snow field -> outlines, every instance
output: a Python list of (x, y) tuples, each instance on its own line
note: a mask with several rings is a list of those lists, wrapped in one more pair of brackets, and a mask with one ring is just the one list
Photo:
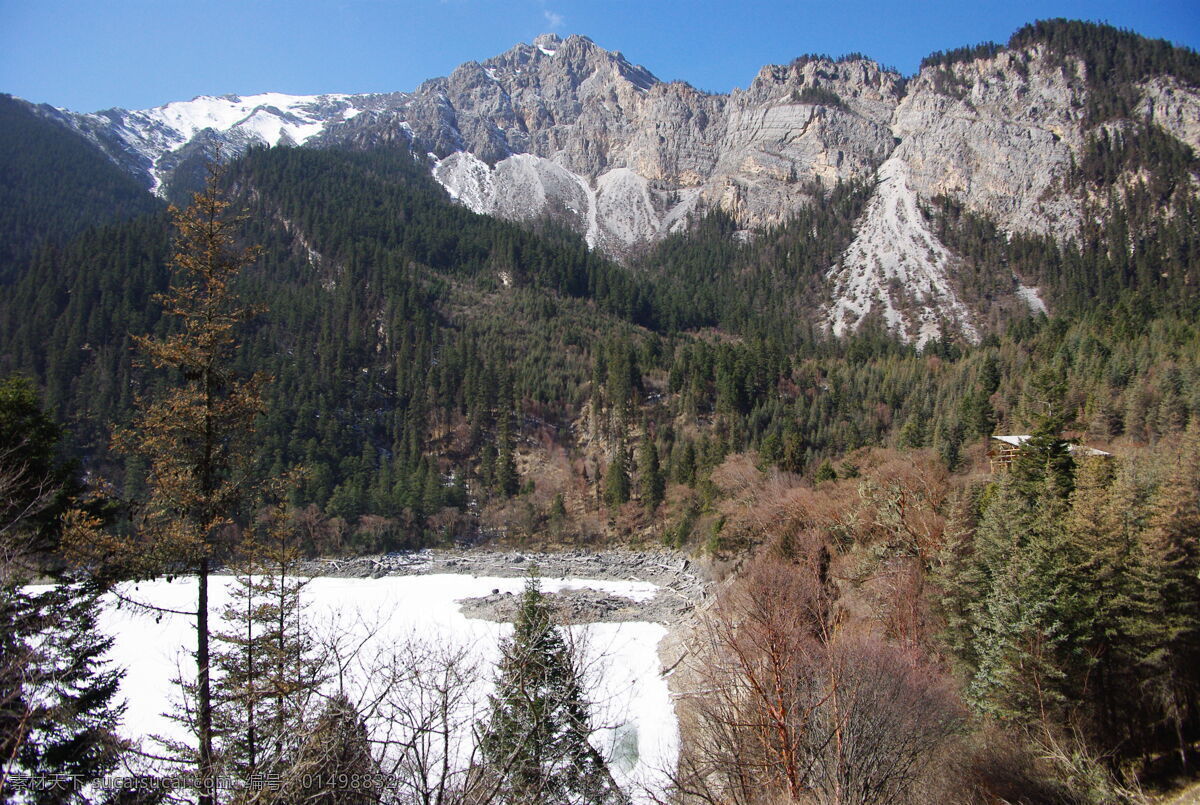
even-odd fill
[[(499, 641), (511, 631), (511, 625), (465, 618), (459, 611), (457, 600), (486, 595), (494, 590), (520, 595), (525, 579), (447, 575), (389, 576), (377, 579), (313, 578), (303, 592), (308, 619), (318, 637), (339, 634), (338, 645), (355, 648), (358, 655), (344, 666), (343, 683), (353, 699), (372, 702), (378, 695), (380, 661), (414, 651), (463, 651), (475, 673), (460, 716), (466, 731), (475, 718), (484, 717), (495, 671)], [(567, 628), (568, 636), (582, 647), (594, 724), (600, 727), (592, 741), (611, 762), (615, 778), (640, 801), (648, 801), (646, 793), (663, 791), (678, 753), (678, 725), (656, 648), (667, 631), (657, 623), (594, 623)], [(179, 614), (150, 614), (126, 604), (106, 607), (99, 626), (117, 638), (109, 659), (126, 670), (121, 692), (127, 701), (124, 732), (129, 736), (159, 735), (184, 739), (183, 728), (163, 715), (179, 697), (172, 679), (194, 678), (194, 664), (189, 652), (195, 644), (193, 618)], [(124, 597), (183, 612), (195, 606), (196, 580), (185, 578), (126, 585), (121, 591)], [(573, 579), (542, 579), (543, 592), (584, 587), (641, 601), (653, 598), (659, 588), (646, 582)], [(209, 581), (213, 632), (225, 627), (218, 615), (229, 600), (233, 578), (215, 576)], [(468, 732), (463, 732), (456, 760), (464, 763)], [(367, 722), (372, 731), (386, 730), (386, 724)]]

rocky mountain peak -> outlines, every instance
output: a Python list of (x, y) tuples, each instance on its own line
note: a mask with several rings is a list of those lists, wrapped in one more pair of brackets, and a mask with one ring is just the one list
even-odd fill
[[(820, 194), (842, 182), (873, 181), (877, 197), (857, 223), (855, 242), (828, 271), (833, 298), (827, 306), (829, 326), (840, 333), (877, 313), (898, 334), (920, 341), (936, 337), (944, 322), (968, 336), (975, 311), (954, 293), (956, 261), (918, 214), (927, 202), (943, 195), (965, 210), (989, 218), (1003, 230), (1075, 238), (1097, 195), (1078, 188), (1077, 170), (1099, 132), (1115, 138), (1135, 126), (1155, 125), (1194, 150), (1200, 148), (1200, 59), (1126, 34), (1059, 21), (1021, 30), (1007, 46), (990, 44), (929, 56), (918, 75), (907, 78), (863, 56), (802, 56), (787, 64), (763, 66), (748, 87), (725, 94), (703, 93), (682, 82), (663, 83), (650, 72), (583, 36), (544, 34), (483, 61), (471, 61), (409, 93), (304, 98), (276, 95), (204, 99), (143, 111), (61, 116), (118, 162), (164, 193), (219, 141), (230, 157), (254, 142), (366, 148), (398, 146), (430, 159), (434, 175), (454, 198), (475, 211), (524, 221), (552, 216), (579, 230), (591, 246), (622, 258), (714, 209), (724, 210), (748, 231), (785, 222)], [(1098, 75), (1115, 47), (1139, 56), (1124, 60), (1120, 79)]]
[(554, 55), (558, 47), (562, 44), (562, 40), (557, 34), (551, 33), (544, 33), (534, 38), (532, 45), (547, 55)]
[(834, 60), (827, 57), (801, 57), (786, 65), (766, 65), (758, 73), (748, 89), (749, 93), (757, 95), (777, 94), (782, 91), (802, 93), (808, 89), (813, 97), (818, 97), (821, 90), (836, 94), (843, 102), (858, 100), (870, 102), (882, 102), (894, 105), (903, 97), (906, 81), (899, 73), (882, 68), (878, 63), (865, 58), (853, 57)]

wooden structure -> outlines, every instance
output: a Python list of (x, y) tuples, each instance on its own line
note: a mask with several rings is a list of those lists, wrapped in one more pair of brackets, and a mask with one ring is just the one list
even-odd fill
[[(989, 445), (988, 455), (991, 472), (995, 473), (1007, 471), (1020, 453), (1021, 447), (1025, 442), (1031, 438), (1027, 433), (1020, 435), (1002, 435), (992, 436)], [(1068, 448), (1069, 452), (1075, 456), (1086, 455), (1111, 457), (1111, 453), (1082, 445), (1070, 444)]]

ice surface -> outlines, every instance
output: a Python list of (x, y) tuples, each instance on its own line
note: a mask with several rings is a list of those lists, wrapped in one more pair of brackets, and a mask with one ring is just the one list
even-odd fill
[[(493, 590), (516, 595), (523, 590), (524, 579), (457, 575), (418, 575), (375, 578), (314, 578), (304, 590), (310, 620), (319, 632), (338, 628), (362, 643), (363, 657), (386, 651), (408, 638), (468, 648), (484, 667), (471, 694), (481, 704), (492, 686), (492, 671), (500, 638), (512, 630), (510, 625), (466, 618), (459, 612), (458, 599), (489, 595)], [(586, 646), (595, 723), (603, 726), (594, 739), (598, 749), (608, 756), (618, 741), (626, 749), (636, 746), (636, 756), (622, 751), (623, 760), (614, 764), (614, 775), (630, 792), (661, 791), (667, 786), (666, 770), (673, 768), (678, 749), (678, 728), (666, 681), (661, 675), (657, 646), (667, 631), (658, 623), (596, 623), (568, 628)], [(175, 694), (171, 679), (195, 677), (189, 650), (194, 646), (193, 618), (182, 615), (148, 615), (124, 604), (120, 609), (108, 606), (100, 619), (100, 628), (117, 637), (110, 658), (126, 670), (121, 690), (128, 703), (123, 731), (131, 737), (152, 734), (185, 738), (179, 726), (163, 716)], [(195, 608), (195, 579), (143, 582), (121, 588), (126, 597), (181, 611)], [(542, 579), (543, 591), (588, 588), (641, 601), (652, 598), (659, 588), (647, 582), (574, 579)], [(213, 577), (210, 587), (210, 611), (218, 614), (229, 599), (232, 578)], [(352, 678), (351, 683), (366, 691), (372, 681)]]

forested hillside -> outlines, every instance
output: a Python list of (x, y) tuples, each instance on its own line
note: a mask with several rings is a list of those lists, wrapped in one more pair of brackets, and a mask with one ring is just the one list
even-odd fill
[[(1104, 442), (1121, 436), (1137, 444), (1184, 427), (1199, 405), (1194, 277), (1200, 248), (1187, 216), (1155, 221), (1150, 201), (1136, 197), (1078, 247), (1035, 237), (1005, 238), (993, 225), (946, 202), (928, 211), (941, 236), (963, 256), (982, 298), (999, 265), (1037, 278), (1060, 316), (1048, 321), (997, 309), (993, 333), (980, 345), (939, 341), (919, 353), (869, 328), (847, 341), (830, 340), (811, 324), (823, 268), (847, 244), (865, 195), (857, 186), (840, 187), (793, 221), (745, 243), (728, 217), (715, 212), (688, 235), (676, 235), (626, 269), (590, 252), (576, 237), (549, 224), (534, 232), (474, 214), (450, 202), (417, 161), (398, 151), (349, 152), (287, 148), (255, 151), (230, 167), (224, 182), (246, 214), (241, 236), (264, 249), (241, 281), (243, 294), (266, 311), (247, 330), (239, 364), (273, 376), (259, 460), (264, 471), (303, 465), (311, 476), (296, 500), (353, 526), (366, 514), (390, 523), (383, 538), (352, 537), (363, 548), (421, 544), (441, 539), (423, 525), (449, 503), (459, 535), (478, 529), (476, 506), (514, 494), (522, 484), (496, 477), (514, 471), (513, 458), (561, 451), (573, 468), (541, 504), (563, 494), (577, 514), (602, 512), (595, 493), (609, 464), (633, 466), (633, 451), (650, 434), (663, 474), (694, 488), (728, 454), (757, 449), (765, 464), (808, 475), (822, 462), (867, 445), (935, 446), (955, 468), (962, 450), (993, 432), (1021, 430), (1029, 419), (1021, 400), (1030, 365), (1063, 372), (1078, 429)], [(151, 216), (87, 233), (60, 247), (44, 248), (11, 284), (0, 309), (6, 371), (26, 371), (45, 385), (47, 403), (71, 425), (79, 455), (135, 493), (140, 472), (107, 452), (111, 424), (126, 420), (132, 401), (164, 379), (136, 368), (130, 336), (163, 327), (152, 295), (166, 288), (170, 236), (165, 217)]]
[(30, 104), (0, 93), (0, 209), (0, 281), (7, 281), (28, 261), (38, 247), (49, 244), (61, 244), (87, 228), (112, 220), (128, 219), (162, 207), (132, 176), (128, 175), (77, 134), (39, 115)]
[[(552, 216), (519, 223), (473, 213), (430, 175), (431, 159), (393, 141), (251, 148), (214, 172), (209, 193), (190, 214), (166, 210), (77, 137), (0, 97), (6, 177), (0, 211), (0, 427), (14, 446), (0, 445), (0, 533), (27, 536), (42, 571), (64, 568), (58, 538), (154, 550), (144, 523), (198, 522), (203, 551), (118, 570), (105, 550), (82, 557), (94, 575), (208, 574), (210, 558), (239, 559), (242, 537), (280, 539), (287, 561), (483, 543), (531, 548), (664, 547), (700, 560), (723, 585), (691, 637), (694, 667), (678, 674), (703, 695), (680, 697), (686, 742), (673, 780), (680, 802), (1146, 802), (1144, 789), (1193, 772), (1200, 729), (1197, 620), (1200, 593), (1200, 167), (1183, 118), (1149, 114), (1146, 84), (1183, 110), (1199, 80), (1195, 53), (1102, 26), (1053, 20), (1025, 27), (1008, 42), (933, 54), (922, 67), (926, 107), (889, 94), (889, 103), (996, 134), (975, 106), (1034, 62), (1055, 64), (1046, 83), (1071, 101), (1075, 134), (1047, 135), (1046, 163), (1062, 167), (1033, 206), (1001, 209), (1012, 224), (1053, 207), (1063, 218), (1013, 228), (967, 191), (923, 195), (898, 178), (881, 202), (882, 179), (779, 180), (806, 203), (762, 228), (715, 204), (614, 261)], [(898, 274), (880, 273), (895, 308), (865, 308), (860, 325), (835, 338), (828, 324), (829, 288), (852, 245), (877, 264), (927, 258), (858, 242), (865, 230), (917, 244), (944, 268), (974, 317), (973, 332), (946, 327), (917, 347), (887, 317), (932, 304)], [(174, 450), (210, 444), (162, 414), (202, 378), (236, 414), (236, 436), (206, 452), (202, 496), (242, 484), (226, 509), (181, 503), (163, 492)], [(210, 243), (249, 249), (227, 260), (213, 296), (228, 308), (209, 316), (179, 267), (205, 250), (175, 233), (229, 207), (210, 224)], [(850, 113), (814, 85), (795, 99), (815, 116)], [(917, 165), (938, 143), (915, 136), (888, 158)], [(1008, 461), (991, 454), (995, 435), (1030, 436)], [(786, 80), (822, 67), (860, 62), (799, 59)], [(869, 216), (896, 223), (899, 208), (913, 211), (905, 229), (866, 226)], [(196, 359), (200, 332), (228, 364)]]

